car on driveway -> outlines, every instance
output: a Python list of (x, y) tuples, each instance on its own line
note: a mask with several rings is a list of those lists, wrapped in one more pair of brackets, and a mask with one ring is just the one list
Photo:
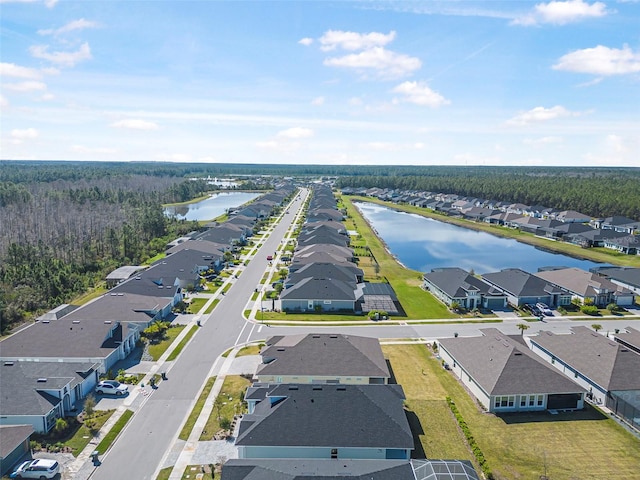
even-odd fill
[(125, 395), (128, 391), (128, 385), (119, 382), (115, 380), (105, 380), (98, 383), (95, 388), (95, 392), (100, 395), (105, 394), (120, 396)]
[(553, 316), (553, 313), (549, 306), (543, 303), (537, 303), (536, 306), (540, 311), (540, 312), (546, 316)]
[(27, 479), (38, 479), (42, 480), (55, 478), (59, 471), (59, 464), (56, 460), (42, 459), (36, 459), (23, 462), (10, 476), (10, 478)]

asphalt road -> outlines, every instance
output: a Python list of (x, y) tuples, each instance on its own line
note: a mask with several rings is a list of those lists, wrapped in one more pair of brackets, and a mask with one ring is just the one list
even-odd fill
[(253, 330), (260, 327), (243, 319), (243, 313), (254, 290), (258, 286), (268, 264), (267, 255), (273, 254), (284, 237), (295, 216), (294, 213), (302, 207), (303, 199), (296, 197), (290, 208), (291, 213), (283, 215), (282, 219), (254, 257), (234, 283), (209, 317), (202, 322), (202, 327), (179, 357), (167, 371), (167, 378), (135, 414), (107, 455), (101, 458), (102, 463), (92, 476), (92, 480), (111, 480), (121, 478), (141, 480), (152, 479), (165, 454), (172, 445), (193, 405), (217, 358), (228, 348), (245, 342), (252, 336)]
[[(482, 328), (498, 327), (506, 334), (520, 334), (516, 325), (521, 321), (516, 319), (497, 324), (374, 325), (368, 326), (338, 327), (334, 326), (276, 327), (256, 324), (245, 320), (242, 314), (269, 264), (266, 257), (276, 251), (304, 200), (299, 196), (294, 200), (289, 213), (285, 215), (244, 271), (237, 279), (210, 316), (203, 321), (201, 329), (167, 372), (168, 377), (136, 413), (108, 454), (102, 458), (102, 464), (90, 478), (97, 480), (111, 480), (121, 478), (141, 480), (153, 480), (163, 458), (173, 444), (217, 358), (230, 347), (252, 341), (261, 340), (276, 334), (280, 335), (316, 332), (336, 332), (387, 339), (420, 338), (430, 340), (453, 336), (455, 332), (462, 336), (478, 336)], [(573, 325), (589, 325), (594, 322), (582, 322), (550, 319), (544, 323), (529, 323), (528, 335), (542, 329), (566, 334)], [(637, 320), (610, 320), (604, 326), (610, 330), (638, 324)]]

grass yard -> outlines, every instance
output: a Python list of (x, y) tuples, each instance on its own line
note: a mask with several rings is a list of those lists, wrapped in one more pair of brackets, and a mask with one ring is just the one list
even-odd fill
[(149, 345), (149, 353), (153, 358), (156, 362), (160, 357), (167, 349), (171, 345), (175, 339), (180, 333), (185, 326), (183, 325), (178, 325), (167, 329), (165, 339), (158, 343)]
[[(425, 431), (426, 440), (421, 439), (427, 456), (459, 458), (455, 456), (429, 454), (431, 449), (438, 449), (437, 445), (431, 446), (432, 442), (441, 442), (449, 447), (441, 453), (446, 454), (455, 447), (457, 435), (464, 442), (453, 422), (451, 428), (443, 424), (444, 411), (437, 400), (445, 401), (443, 395), (449, 395), (454, 401), (484, 454), (491, 469), (498, 480), (537, 479), (545, 473), (552, 480), (601, 479), (640, 480), (640, 441), (611, 419), (589, 406), (582, 412), (551, 414), (546, 412), (526, 414), (511, 414), (498, 416), (481, 412), (474, 400), (463, 388), (454, 375), (442, 367), (425, 346), (413, 345), (383, 346), (385, 354), (390, 360), (394, 372), (405, 390), (409, 407), (416, 412)], [(429, 431), (438, 432), (431, 439)], [(422, 411), (412, 405), (419, 405)]]
[(261, 349), (264, 344), (263, 342), (262, 344), (254, 345), (250, 345), (242, 348), (236, 355), (236, 357), (244, 356), (257, 355), (259, 354)]
[(179, 435), (179, 439), (186, 441), (188, 439), (210, 393), (214, 384), (216, 377), (210, 377), (207, 381), (199, 397), (189, 415)]
[(115, 440), (119, 434), (133, 415), (133, 411), (127, 409), (122, 415), (116, 422), (111, 429), (103, 438), (101, 442), (97, 445), (96, 449), (100, 454), (104, 454), (108, 450)]
[(195, 480), (197, 474), (202, 474), (202, 480), (213, 480), (215, 475), (211, 473), (211, 469), (209, 465), (190, 465), (185, 468), (182, 476), (182, 480)]
[(208, 314), (212, 313), (215, 308), (220, 301), (220, 299), (214, 299), (213, 301), (205, 311), (204, 314)]
[(173, 469), (173, 467), (171, 466), (161, 469), (156, 478), (156, 480), (169, 480), (170, 477)]
[(192, 298), (189, 304), (189, 306), (187, 310), (187, 313), (193, 314), (197, 314), (199, 312), (209, 299), (210, 298), (206, 298), (196, 297), (197, 298)]
[(244, 397), (244, 392), (251, 382), (245, 378), (240, 376), (230, 375), (225, 378), (221, 391), (216, 402), (219, 403), (219, 407), (215, 405), (200, 437), (200, 441), (205, 441), (212, 440), (215, 434), (222, 429), (218, 418), (232, 420), (235, 414), (243, 413), (245, 408), (243, 399)]

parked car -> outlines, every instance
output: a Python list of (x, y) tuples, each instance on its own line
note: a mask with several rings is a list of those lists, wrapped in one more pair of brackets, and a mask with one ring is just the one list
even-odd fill
[(59, 464), (57, 461), (48, 459), (36, 459), (23, 462), (10, 476), (10, 478), (39, 479), (41, 480), (54, 478), (59, 472)]
[(273, 260), (273, 256), (272, 255), (268, 255), (267, 258), (268, 261), (272, 261)]
[(105, 380), (99, 382), (95, 388), (95, 392), (98, 394), (112, 394), (118, 396), (125, 395), (128, 391), (128, 385), (119, 382), (115, 380)]
[(540, 311), (543, 314), (547, 316), (553, 316), (553, 313), (549, 306), (543, 303), (537, 303), (536, 306)]

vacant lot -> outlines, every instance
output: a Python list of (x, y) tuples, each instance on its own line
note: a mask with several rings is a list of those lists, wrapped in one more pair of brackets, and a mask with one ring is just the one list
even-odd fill
[(404, 388), (409, 409), (417, 415), (424, 433), (418, 437), (427, 457), (472, 459), (445, 402), (447, 394), (453, 399), (468, 425), (496, 478), (507, 480), (527, 479), (536, 480), (545, 473), (551, 480), (602, 479), (640, 480), (640, 441), (609, 418), (590, 407), (581, 412), (553, 415), (548, 413), (495, 415), (482, 412), (452, 374), (442, 368), (426, 346), (420, 345), (383, 346), (384, 354), (389, 360), (398, 381)]

